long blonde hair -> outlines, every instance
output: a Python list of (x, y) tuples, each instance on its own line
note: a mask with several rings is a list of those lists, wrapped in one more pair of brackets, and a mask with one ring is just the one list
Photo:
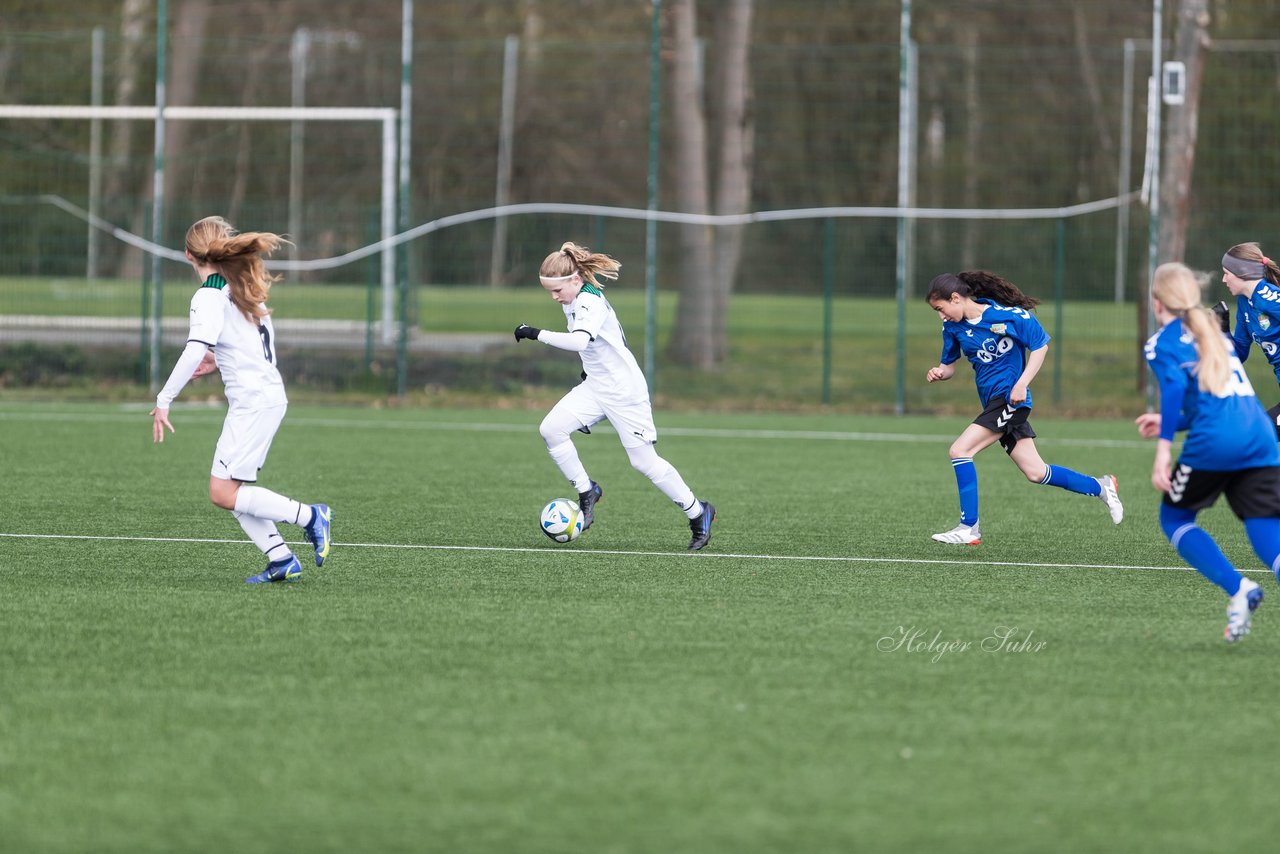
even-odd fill
[(263, 232), (238, 233), (222, 216), (209, 216), (198, 221), (188, 228), (185, 241), (186, 249), (199, 263), (213, 266), (228, 284), (232, 301), (246, 318), (253, 322), (271, 312), (265, 305), (271, 286), (282, 277), (267, 274), (262, 262), (262, 254), (269, 254), (289, 241), (276, 234)]
[(1200, 390), (1220, 396), (1226, 389), (1230, 372), (1229, 356), (1219, 323), (1209, 310), (1201, 305), (1201, 288), (1193, 272), (1182, 263), (1168, 262), (1157, 267), (1152, 281), (1152, 296), (1172, 314), (1182, 319), (1184, 326), (1194, 335), (1198, 358), (1197, 376)]
[(618, 277), (617, 271), (620, 267), (620, 262), (605, 254), (592, 252), (588, 249), (571, 242), (564, 242), (559, 250), (548, 255), (541, 264), (539, 275), (545, 278), (559, 278), (578, 273), (582, 278), (598, 288), (603, 289), (604, 285), (596, 279), (596, 275), (615, 281)]

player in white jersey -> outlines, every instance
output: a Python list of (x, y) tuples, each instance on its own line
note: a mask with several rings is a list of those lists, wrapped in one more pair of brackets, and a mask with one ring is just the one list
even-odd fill
[(654, 451), (657, 438), (646, 379), (626, 343), (625, 334), (597, 276), (616, 280), (619, 261), (568, 242), (541, 262), (540, 283), (564, 310), (569, 332), (559, 333), (522, 324), (514, 330), (516, 340), (537, 340), (562, 350), (579, 353), (583, 364), (583, 382), (566, 394), (541, 421), (540, 432), (554, 461), (579, 494), (584, 532), (593, 522), (595, 504), (603, 497), (602, 487), (588, 476), (571, 438), (573, 431), (590, 432), (590, 427), (606, 418), (613, 425), (633, 467), (647, 477), (687, 515), (692, 535), (688, 550), (700, 550), (708, 544), (716, 514), (713, 504), (698, 500), (674, 467)]
[(248, 535), (269, 559), (268, 567), (246, 579), (249, 584), (300, 579), (302, 567), (277, 530), (277, 521), (299, 525), (313, 547), (316, 566), (322, 566), (329, 553), (331, 512), (327, 504), (305, 505), (254, 484), (287, 409), (287, 398), (276, 363), (274, 332), (266, 302), (271, 283), (278, 280), (265, 272), (261, 257), (286, 241), (274, 234), (258, 232), (239, 234), (223, 218), (215, 216), (196, 221), (186, 233), (186, 256), (202, 285), (190, 302), (190, 328), (187, 344), (152, 409), (154, 442), (163, 442), (165, 430), (175, 432), (168, 414), (172, 403), (191, 378), (220, 370), (229, 407), (214, 455), (209, 486), (211, 503), (230, 511)]

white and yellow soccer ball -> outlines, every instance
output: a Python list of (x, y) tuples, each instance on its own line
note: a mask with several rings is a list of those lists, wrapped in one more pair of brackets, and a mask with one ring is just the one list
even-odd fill
[(575, 501), (564, 498), (557, 498), (546, 504), (541, 513), (540, 526), (543, 533), (557, 543), (567, 543), (573, 541), (582, 533), (583, 521), (579, 504)]

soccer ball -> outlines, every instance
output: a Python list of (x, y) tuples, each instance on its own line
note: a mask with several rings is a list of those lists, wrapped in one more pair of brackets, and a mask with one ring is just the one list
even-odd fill
[(567, 543), (573, 541), (582, 533), (583, 521), (580, 508), (577, 502), (562, 497), (553, 500), (544, 507), (541, 513), (540, 526), (543, 533), (557, 543)]

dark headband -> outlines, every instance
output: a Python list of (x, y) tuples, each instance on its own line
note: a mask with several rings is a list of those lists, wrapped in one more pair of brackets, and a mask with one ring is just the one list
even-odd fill
[(1227, 253), (1222, 257), (1222, 268), (1245, 281), (1255, 281), (1265, 278), (1266, 268), (1262, 262), (1242, 259)]

